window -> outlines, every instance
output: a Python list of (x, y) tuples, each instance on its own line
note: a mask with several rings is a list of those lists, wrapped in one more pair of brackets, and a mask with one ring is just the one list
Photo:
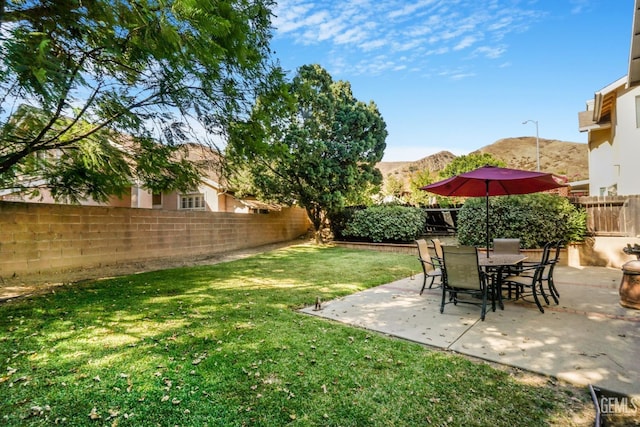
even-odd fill
[(180, 195), (180, 209), (187, 210), (205, 210), (204, 198), (204, 194), (188, 194), (186, 195)]
[(152, 196), (152, 205), (155, 206), (161, 206), (162, 204), (162, 194), (160, 193), (153, 193)]
[(636, 96), (635, 99), (635, 106), (636, 124), (636, 128), (640, 128), (640, 96)]

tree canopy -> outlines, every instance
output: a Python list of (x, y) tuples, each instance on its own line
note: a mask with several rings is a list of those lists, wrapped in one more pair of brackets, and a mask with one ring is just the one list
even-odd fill
[(443, 179), (447, 178), (476, 169), (480, 167), (488, 165), (492, 166), (505, 167), (506, 163), (500, 160), (496, 159), (489, 153), (483, 153), (481, 154), (476, 154), (462, 155), (457, 157), (442, 170), (439, 175)]
[(132, 181), (152, 190), (187, 189), (196, 185), (198, 175), (194, 165), (186, 161), (182, 143), (187, 141), (215, 145), (226, 131), (230, 122), (246, 117), (256, 97), (272, 84), (280, 84), (281, 71), (271, 63), (269, 46), (273, 0), (136, 0), (1, 0), (0, 5), (0, 126), (0, 188), (29, 187), (44, 182), (58, 198), (75, 200), (86, 197), (102, 200), (126, 190)]
[[(291, 83), (286, 86), (284, 96), (271, 98), (275, 103), (259, 99), (251, 121), (239, 123), (229, 145), (229, 155), (250, 169), (251, 186), (255, 194), (264, 199), (285, 203), (296, 203), (305, 208), (314, 226), (317, 240), (322, 240), (319, 233), (326, 223), (327, 214), (361, 198), (362, 194), (371, 191), (382, 182), (381, 174), (374, 166), (382, 159), (387, 133), (385, 123), (374, 102), (366, 104), (354, 98), (349, 82), (334, 81), (328, 72), (318, 65), (306, 65), (299, 68)], [(244, 150), (249, 145), (254, 146), (253, 150)], [(246, 143), (249, 138), (253, 139), (253, 144)]]

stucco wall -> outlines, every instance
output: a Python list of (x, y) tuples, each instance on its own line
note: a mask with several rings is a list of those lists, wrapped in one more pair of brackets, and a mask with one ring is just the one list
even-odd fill
[(624, 263), (631, 260), (635, 260), (636, 256), (632, 255), (628, 255), (623, 252), (623, 248), (628, 244), (640, 244), (640, 238), (596, 236), (598, 237), (588, 238), (584, 243), (576, 245), (569, 246), (569, 265), (574, 267), (583, 266), (592, 266), (616, 268), (621, 268)]
[(609, 129), (606, 130), (592, 131), (589, 135), (589, 192), (590, 196), (598, 196), (607, 194), (601, 194), (600, 189), (604, 187), (605, 189), (617, 183), (617, 176), (614, 175), (614, 171), (612, 165), (614, 162), (614, 150), (611, 140), (611, 133)]
[(267, 214), (238, 214), (222, 212), (170, 211), (142, 209), (0, 202), (0, 278), (28, 274), (40, 274), (82, 268), (89, 268), (156, 259), (220, 254), (229, 251), (247, 248), (294, 239), (306, 233), (310, 224), (304, 210), (293, 208)]
[(617, 161), (614, 165), (614, 171), (619, 172), (618, 183), (618, 195), (623, 195), (640, 194), (640, 181), (638, 178), (638, 172), (640, 157), (640, 129), (638, 129), (636, 122), (636, 97), (640, 95), (640, 87), (635, 88), (622, 91), (617, 100), (616, 111), (615, 133), (614, 138), (616, 150), (618, 155)]

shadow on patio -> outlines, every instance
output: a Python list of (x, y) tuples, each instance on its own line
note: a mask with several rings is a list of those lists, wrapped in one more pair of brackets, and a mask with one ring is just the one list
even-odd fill
[(430, 289), (419, 295), (423, 279), (420, 275), (384, 285), (342, 298), (324, 303), (321, 310), (314, 311), (312, 306), (301, 311), (330, 319), (405, 339), (554, 377), (579, 385), (592, 385), (629, 395), (640, 396), (640, 366), (637, 362), (637, 356), (640, 352), (640, 311), (620, 307), (618, 291), (622, 274), (621, 270), (596, 267), (556, 267), (555, 282), (561, 296), (559, 305), (551, 303), (542, 314), (533, 303), (505, 301), (505, 310), (488, 311), (485, 322), (480, 322), (480, 307), (465, 305), (447, 305), (443, 314), (439, 312), (441, 288)]

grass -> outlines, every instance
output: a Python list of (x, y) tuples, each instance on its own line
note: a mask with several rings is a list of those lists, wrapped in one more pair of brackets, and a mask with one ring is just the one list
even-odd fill
[(209, 266), (166, 270), (68, 286), (51, 294), (10, 302), (0, 306), (0, 423), (9, 426), (37, 425), (146, 426), (283, 426), (397, 426), (408, 425), (461, 426), (511, 426), (570, 425), (569, 416), (588, 399), (587, 393), (576, 395), (573, 389), (547, 383), (523, 383), (506, 371), (444, 352), (298, 313), (296, 309), (313, 304), (318, 295), (325, 301), (417, 273), (420, 267), (414, 256), (308, 245), (299, 245), (236, 261)]

